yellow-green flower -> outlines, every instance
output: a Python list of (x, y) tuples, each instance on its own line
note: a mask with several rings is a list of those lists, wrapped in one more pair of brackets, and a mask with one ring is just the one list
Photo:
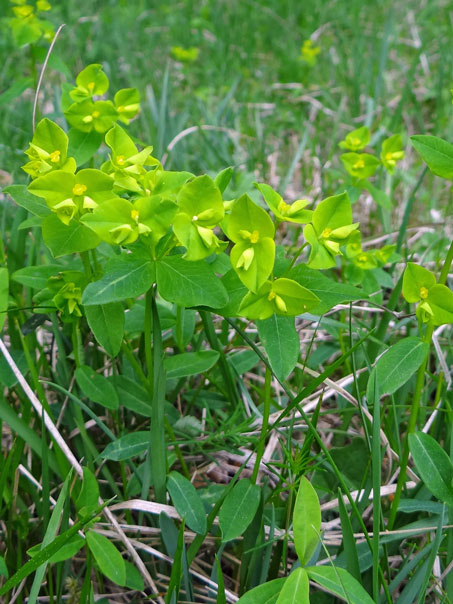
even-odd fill
[(315, 65), (317, 61), (317, 58), (320, 52), (320, 48), (314, 45), (313, 40), (308, 39), (303, 42), (300, 53), (300, 58), (306, 63), (311, 66)]

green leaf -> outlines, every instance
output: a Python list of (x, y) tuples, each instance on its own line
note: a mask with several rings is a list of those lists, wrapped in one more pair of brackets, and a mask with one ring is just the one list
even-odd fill
[(84, 308), (88, 324), (98, 342), (106, 351), (110, 355), (114, 357), (119, 353), (124, 333), (125, 318), (123, 305), (117, 301), (112, 303), (88, 306)]
[(17, 204), (36, 216), (43, 217), (48, 216), (51, 212), (43, 199), (30, 193), (25, 185), (11, 185), (4, 188), (2, 191), (8, 193)]
[[(85, 539), (78, 535), (75, 535), (52, 556), (49, 559), (49, 563), (53, 564), (67, 560), (73, 558), (78, 552), (85, 544)], [(28, 555), (35, 556), (40, 550), (42, 544), (38, 544), (27, 550)]]
[(228, 295), (223, 285), (210, 266), (204, 261), (184, 261), (181, 256), (168, 256), (157, 263), (157, 280), (159, 292), (163, 298), (184, 307), (205, 306), (214, 308), (224, 306), (228, 300)]
[(222, 533), (222, 541), (227, 542), (232, 540), (243, 534), (252, 521), (258, 507), (260, 499), (260, 487), (251, 483), (249, 479), (241, 479), (234, 487), (227, 496), (220, 510), (219, 517), (219, 522)]
[(100, 241), (97, 235), (87, 227), (81, 223), (72, 220), (69, 225), (65, 225), (55, 214), (50, 214), (43, 220), (42, 231), (44, 242), (50, 250), (55, 258), (73, 253), (86, 251), (97, 247)]
[(107, 264), (105, 273), (101, 279), (89, 284), (84, 291), (81, 302), (85, 305), (93, 305), (106, 304), (123, 300), (129, 298), (135, 298), (146, 292), (151, 286), (154, 281), (154, 264), (150, 259), (144, 258), (137, 258), (127, 254), (124, 254), (114, 259)]
[(295, 328), (295, 323), (294, 318), (275, 315), (263, 321), (258, 321), (257, 324), (259, 337), (263, 345), (273, 372), (280, 381), (285, 380), (293, 370), (299, 357), (300, 349), (300, 342), (298, 334)]
[(107, 445), (101, 454), (101, 458), (116, 461), (123, 461), (142, 454), (146, 451), (150, 443), (150, 435), (149, 431), (136, 431), (125, 435), (112, 442)]
[(436, 325), (448, 324), (453, 323), (453, 292), (446, 286), (442, 284), (437, 284), (430, 288), (426, 302), (427, 302), (432, 312), (432, 320), (435, 326)]
[(306, 478), (302, 476), (297, 496), (293, 514), (293, 528), (295, 548), (302, 566), (304, 566), (311, 558), (320, 540), (321, 518), (321, 511), (318, 497), (315, 490)]
[(227, 187), (230, 181), (234, 171), (232, 167), (227, 167), (217, 174), (214, 181), (219, 190), (223, 193)]
[[(275, 250), (275, 243), (273, 239), (269, 237), (262, 237), (258, 234), (258, 240), (254, 242), (253, 238), (259, 231), (253, 231), (250, 235), (250, 239), (245, 239), (235, 244), (230, 253), (230, 259), (233, 267), (241, 280), (247, 288), (253, 292), (257, 292), (266, 281), (272, 272), (274, 266)], [(246, 229), (244, 232), (249, 233)]]
[(104, 241), (112, 245), (127, 245), (133, 243), (139, 237), (139, 224), (131, 217), (134, 207), (128, 200), (118, 197), (104, 202), (99, 205), (91, 212), (84, 215), (81, 220), (85, 224), (91, 229)]
[(178, 354), (168, 357), (164, 361), (164, 365), (166, 372), (167, 378), (180, 378), (199, 374), (207, 371), (213, 367), (219, 358), (219, 352), (212, 350), (205, 350), (207, 351), (191, 352)]
[(118, 393), (121, 406), (146, 417), (151, 417), (151, 398), (147, 391), (136, 382), (128, 377), (120, 375), (113, 375), (109, 379), (115, 387)]
[(68, 135), (69, 140), (68, 155), (74, 157), (78, 166), (80, 166), (84, 164), (93, 157), (96, 152), (103, 141), (103, 134), (95, 131), (87, 132), (83, 132), (74, 128), (70, 128)]
[(224, 306), (216, 308), (216, 313), (225, 316), (235, 316), (238, 314), (239, 308), (244, 297), (249, 291), (239, 278), (235, 270), (230, 268), (221, 278), (221, 282), (228, 293), (229, 298), (228, 303)]
[(196, 223), (206, 227), (212, 227), (219, 223), (223, 218), (224, 214), (224, 208), (221, 194), (219, 189), (212, 179), (208, 175), (203, 175), (195, 178), (183, 185), (178, 194), (177, 200), (180, 210), (186, 214), (192, 219), (196, 217)]
[(123, 559), (120, 553), (110, 540), (103, 536), (91, 530), (86, 533), (87, 544), (97, 563), (101, 572), (112, 581), (121, 586), (124, 586), (126, 582), (126, 570)]
[(327, 277), (318, 270), (311, 269), (303, 264), (299, 264), (290, 270), (286, 276), (296, 281), (316, 295), (321, 301), (319, 305), (311, 311), (314, 314), (319, 315), (323, 314), (338, 304), (360, 300), (369, 297), (359, 289), (350, 285), (339, 283)]
[(298, 568), (292, 572), (286, 580), (277, 600), (276, 604), (309, 604), (309, 580), (307, 572), (304, 568)]
[(314, 581), (326, 589), (350, 604), (373, 604), (373, 600), (358, 581), (357, 581), (345, 570), (339, 567), (325, 566), (308, 567), (306, 570), (310, 579)]
[(119, 404), (118, 394), (110, 381), (102, 375), (98, 374), (90, 367), (85, 365), (77, 368), (75, 372), (75, 377), (79, 387), (85, 396), (94, 402), (100, 404), (109, 409), (117, 409)]
[(126, 578), (125, 585), (130, 589), (138, 591), (144, 591), (144, 582), (142, 577), (136, 566), (127, 560), (123, 560), (125, 566), (126, 572)]
[[(436, 279), (433, 273), (421, 266), (414, 263), (409, 262), (406, 267), (403, 276), (402, 294), (408, 303), (415, 303), (421, 300), (423, 292), (422, 288), (428, 290), (436, 284)], [(426, 295), (429, 293), (426, 290)]]
[(28, 88), (33, 88), (34, 86), (33, 79), (29, 77), (24, 77), (20, 78), (16, 78), (13, 84), (6, 90), (0, 94), (0, 107), (10, 103), (22, 95), (23, 92)]
[(79, 514), (82, 510), (85, 514), (94, 510), (99, 505), (98, 501), (100, 496), (98, 483), (96, 478), (89, 468), (83, 466), (83, 478), (82, 487), (76, 501), (76, 508)]
[(7, 580), (9, 575), (7, 567), (3, 556), (0, 556), (0, 577), (5, 577)]
[(258, 586), (249, 591), (238, 600), (237, 604), (276, 604), (279, 595), (286, 580), (286, 578), (278, 578)]
[(442, 449), (441, 445), (430, 436), (422, 432), (417, 432), (409, 435), (409, 444), (411, 453), (418, 472), (430, 492), (441, 501), (449, 506), (453, 506), (453, 465), (446, 452)]
[(326, 228), (334, 231), (352, 223), (352, 212), (351, 205), (347, 191), (340, 194), (326, 198), (317, 205), (314, 211), (312, 223), (319, 237)]
[(244, 231), (258, 231), (260, 238), (269, 238), (273, 239), (275, 232), (275, 225), (267, 212), (252, 201), (248, 195), (243, 195), (235, 201), (232, 207), (228, 222), (227, 235), (235, 244), (244, 240)]
[(207, 531), (206, 515), (203, 503), (199, 494), (191, 482), (186, 478), (177, 472), (171, 472), (168, 478), (167, 487), (175, 507), (181, 517), (185, 519), (186, 525), (198, 534), (203, 534)]
[(114, 103), (119, 115), (119, 120), (126, 124), (139, 112), (140, 106), (140, 94), (136, 88), (128, 88), (117, 91), (114, 97)]
[(449, 180), (453, 180), (453, 145), (442, 139), (431, 135), (416, 135), (410, 137), (412, 144), (422, 157), (425, 162), (433, 173), (441, 177)]
[(46, 264), (48, 265), (31, 266), (25, 267), (14, 272), (11, 276), (11, 280), (15, 281), (27, 287), (34, 289), (44, 289), (46, 286), (49, 278), (56, 275), (64, 268), (62, 265), (52, 264)]
[(77, 89), (73, 91), (71, 95), (74, 100), (81, 100), (95, 96), (102, 96), (107, 92), (109, 85), (109, 81), (100, 64), (90, 64), (81, 71), (77, 76), (76, 81)]
[(421, 365), (427, 355), (429, 346), (418, 337), (411, 336), (401, 340), (389, 348), (378, 360), (370, 375), (367, 388), (367, 397), (369, 401), (375, 401), (375, 391), (379, 391), (379, 397), (392, 394), (408, 381)]

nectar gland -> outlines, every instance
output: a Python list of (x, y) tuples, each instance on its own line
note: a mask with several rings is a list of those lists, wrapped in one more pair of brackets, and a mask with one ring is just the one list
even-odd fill
[(425, 299), (428, 297), (428, 293), (429, 293), (427, 288), (423, 286), (420, 289), (420, 298), (424, 300)]
[(250, 242), (253, 244), (257, 243), (259, 240), (259, 232), (256, 230), (254, 230), (251, 234), (250, 238)]
[(86, 185), (82, 184), (77, 184), (73, 187), (72, 191), (75, 196), (79, 196), (84, 194), (87, 189)]
[(50, 152), (49, 158), (52, 163), (58, 163), (60, 160), (61, 153), (60, 150), (56, 150), (51, 153)]

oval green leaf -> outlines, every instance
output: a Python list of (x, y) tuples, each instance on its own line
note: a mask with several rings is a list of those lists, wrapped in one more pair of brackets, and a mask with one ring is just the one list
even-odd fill
[(280, 381), (285, 380), (293, 370), (298, 360), (300, 349), (300, 342), (299, 337), (295, 328), (295, 321), (293, 317), (283, 317), (275, 314), (268, 319), (257, 322), (258, 333), (267, 355), (273, 372)]
[(206, 351), (192, 352), (178, 354), (168, 357), (164, 361), (164, 366), (166, 370), (167, 378), (180, 378), (199, 374), (207, 371), (213, 367), (219, 358), (219, 352), (211, 350)]
[(180, 256), (168, 256), (157, 263), (157, 279), (159, 291), (163, 298), (184, 307), (205, 306), (216, 308), (226, 305), (228, 298), (227, 291), (211, 267), (204, 261), (186, 261)]
[(101, 279), (89, 284), (86, 288), (83, 294), (82, 301), (83, 305), (92, 305), (107, 304), (120, 301), (129, 298), (135, 298), (144, 293), (149, 289), (154, 281), (154, 265), (151, 260), (144, 258), (130, 258), (125, 254), (109, 264), (105, 273)]
[(98, 245), (100, 241), (99, 237), (91, 230), (82, 223), (73, 220), (66, 226), (54, 213), (45, 217), (42, 224), (42, 233), (44, 242), (50, 250), (55, 258), (74, 253), (78, 253), (92, 249)]
[(126, 408), (145, 417), (151, 417), (151, 398), (147, 391), (136, 382), (128, 377), (119, 375), (115, 375), (108, 378), (114, 386), (118, 394), (121, 406)]
[(441, 177), (449, 180), (453, 180), (453, 145), (442, 139), (431, 135), (416, 135), (410, 137), (411, 143), (420, 154), (425, 162), (433, 173)]
[(375, 397), (375, 392), (379, 392), (379, 396), (388, 395), (392, 394), (407, 382), (418, 369), (424, 360), (428, 351), (428, 344), (417, 337), (407, 337), (392, 346), (380, 357), (372, 371), (369, 378), (367, 388), (367, 396), (368, 400), (373, 401)]
[(325, 566), (318, 566), (314, 567), (310, 567), (306, 569), (309, 578), (317, 583), (349, 604), (373, 604), (373, 600), (361, 585), (345, 570), (339, 567)]
[(98, 374), (89, 366), (81, 366), (75, 370), (75, 377), (78, 385), (84, 395), (92, 401), (100, 404), (109, 409), (117, 409), (119, 404), (118, 394), (110, 381), (102, 375)]
[(125, 318), (123, 305), (119, 302), (114, 303), (89, 306), (84, 307), (85, 312), (88, 323), (97, 341), (106, 351), (109, 355), (114, 356), (118, 354), (121, 347), (124, 331)]
[(280, 578), (268, 582), (258, 586), (249, 591), (238, 600), (237, 604), (276, 604), (279, 595), (286, 580), (286, 578)]
[(150, 435), (148, 431), (140, 431), (130, 433), (108, 444), (101, 454), (102, 458), (115, 461), (119, 461), (126, 460), (141, 454), (146, 451), (150, 441)]
[(318, 497), (314, 488), (306, 478), (302, 476), (297, 496), (293, 516), (293, 526), (294, 540), (296, 551), (302, 566), (304, 566), (311, 558), (317, 546), (320, 539), (321, 517), (321, 511)]
[(180, 516), (185, 519), (186, 525), (198, 534), (203, 534), (207, 531), (206, 515), (203, 503), (193, 484), (186, 478), (177, 472), (171, 472), (168, 478), (167, 486), (174, 505)]
[(104, 536), (91, 530), (86, 533), (87, 544), (102, 573), (112, 581), (121, 586), (124, 586), (126, 582), (126, 569), (123, 558), (115, 546)]
[(243, 534), (252, 521), (258, 507), (260, 499), (260, 487), (252, 484), (249, 479), (243, 479), (238, 482), (230, 492), (226, 498), (221, 508), (219, 515), (219, 522), (222, 532), (222, 541), (227, 542), (232, 540)]
[(409, 435), (409, 442), (410, 450), (416, 466), (417, 470), (429, 491), (442, 502), (453, 507), (453, 465), (447, 453), (442, 449), (441, 445), (430, 436), (422, 432), (417, 432)]
[(309, 604), (309, 579), (306, 570), (303, 568), (298, 568), (292, 572), (286, 580), (277, 600), (276, 604)]

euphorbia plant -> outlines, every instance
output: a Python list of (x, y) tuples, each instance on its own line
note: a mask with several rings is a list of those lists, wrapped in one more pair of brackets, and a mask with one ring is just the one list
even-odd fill
[[(289, 329), (295, 330), (293, 316), (316, 309), (322, 300), (306, 284), (301, 272), (283, 271), (275, 265), (275, 224), (270, 215), (246, 195), (232, 199), (222, 197), (232, 171), (224, 171), (215, 179), (205, 175), (195, 177), (189, 172), (168, 172), (152, 154), (151, 146), (140, 150), (123, 128), (114, 122), (119, 119), (126, 123), (138, 111), (138, 97), (133, 90), (120, 91), (115, 97), (115, 104), (97, 98), (108, 91), (108, 79), (99, 64), (87, 66), (77, 77), (75, 87), (66, 90), (65, 115), (71, 125), (88, 133), (103, 132), (108, 158), (97, 169), (89, 157), (82, 157), (82, 163), (90, 159), (91, 167), (79, 169), (78, 162), (71, 154), (71, 131), (68, 137), (61, 127), (46, 118), (38, 123), (27, 153), (30, 160), (23, 168), (33, 178), (28, 187), (13, 187), (9, 190), (15, 199), (37, 216), (35, 224), (41, 224), (44, 241), (56, 259), (77, 253), (81, 255), (84, 271), (63, 271), (48, 279), (46, 288), (35, 295), (36, 303), (52, 303), (65, 320), (73, 323), (74, 343), (79, 341), (80, 318), (83, 308), (94, 335), (102, 345), (106, 340), (105, 330), (116, 329), (110, 340), (121, 343), (122, 305), (146, 294), (145, 325), (146, 373), (154, 408), (152, 424), (157, 433), (164, 434), (163, 393), (156, 395), (157, 385), (165, 376), (158, 345), (159, 316), (154, 305), (158, 296), (181, 307), (197, 307), (263, 322), (274, 316), (287, 320)], [(285, 221), (306, 224), (305, 235), (311, 250), (308, 266), (325, 269), (331, 267), (358, 228), (358, 223), (353, 223), (350, 203), (346, 193), (325, 200), (313, 211), (306, 208), (308, 202), (299, 200), (290, 205), (266, 184), (258, 185), (278, 224)], [(153, 473), (154, 481), (160, 484), (156, 497), (163, 500), (166, 471), (164, 441), (153, 442), (154, 456), (164, 461)], [(94, 317), (111, 313), (119, 318), (114, 321), (98, 321)], [(96, 249), (107, 244), (109, 251), (103, 263)], [(151, 352), (151, 324), (154, 328), (154, 361)], [(216, 269), (215, 257), (222, 256), (222, 271)], [(119, 345), (109, 348), (110, 353), (119, 354)], [(229, 297), (233, 286), (236, 295)]]
[[(218, 365), (225, 379), (226, 405), (238, 397), (235, 375), (213, 323), (213, 314), (228, 318), (241, 335), (241, 318), (256, 322), (261, 348), (256, 346), (257, 354), (267, 353), (262, 426), (253, 475), (240, 481), (224, 504), (235, 510), (235, 497), (249, 492), (253, 505), (241, 530), (228, 532), (228, 520), (220, 521), (225, 543), (238, 537), (246, 530), (263, 498), (256, 483), (267, 435), (271, 403), (270, 386), (272, 373), (282, 384), (298, 362), (300, 345), (294, 317), (321, 315), (337, 304), (367, 298), (365, 290), (335, 280), (337, 274), (359, 286), (367, 273), (379, 272), (393, 254), (394, 246), (364, 251), (358, 222), (354, 222), (349, 194), (341, 191), (312, 206), (307, 200), (285, 201), (277, 191), (262, 183), (256, 185), (270, 211), (245, 194), (235, 199), (228, 187), (231, 169), (214, 176), (165, 170), (148, 145), (141, 149), (118, 121), (125, 125), (138, 111), (138, 93), (131, 88), (117, 92), (113, 103), (100, 98), (108, 91), (108, 79), (98, 64), (85, 68), (77, 78), (75, 87), (65, 88), (64, 114), (72, 127), (67, 134), (59, 125), (45, 118), (38, 123), (28, 150), (24, 171), (33, 179), (28, 186), (15, 185), (8, 189), (14, 199), (34, 215), (32, 227), (41, 227), (43, 239), (56, 261), (56, 265), (34, 267), (35, 311), (54, 309), (65, 324), (66, 334), (70, 333), (77, 385), (114, 412), (124, 403), (118, 394), (138, 389), (151, 404), (133, 401), (129, 409), (151, 420), (151, 434), (142, 430), (134, 434), (134, 453), (150, 452), (139, 480), (143, 499), (153, 484), (155, 500), (166, 503), (168, 491), (177, 509), (187, 512), (178, 502), (179, 485), (190, 488), (176, 472), (167, 473), (179, 453), (168, 409), (166, 371), (175, 380), (189, 375), (186, 365), (196, 361), (198, 374)], [(402, 288), (408, 302), (419, 303), (418, 318), (432, 326), (450, 318), (451, 291), (424, 269), (408, 265), (407, 274), (416, 273)], [(128, 366), (129, 375), (112, 375), (110, 382), (84, 363), (83, 338), (92, 335), (107, 354)], [(295, 532), (296, 550), (303, 566), (307, 563), (319, 539), (305, 527)], [(185, 334), (187, 324), (194, 333), (196, 310), (213, 351), (185, 350), (190, 339)], [(304, 237), (295, 251), (285, 249), (279, 242), (278, 229), (284, 224), (302, 225)], [(325, 586), (314, 572), (301, 567), (282, 583), (281, 602), (297, 580), (307, 599), (308, 574)], [(161, 326), (171, 304), (176, 318), (173, 355), (165, 355)], [(369, 143), (369, 132), (360, 130), (347, 137), (344, 145), (355, 154)], [(320, 531), (317, 497), (304, 478), (301, 491), (312, 504), (312, 517), (306, 519)], [(366, 166), (376, 165), (360, 155), (353, 158), (356, 184), (362, 184)], [(129, 332), (144, 332), (135, 344), (144, 352), (142, 364), (124, 335), (127, 321)], [(390, 168), (400, 152), (394, 140), (383, 150), (382, 162)], [(201, 536), (206, 530), (206, 516), (200, 504), (197, 518), (187, 517)], [(119, 437), (102, 452), (106, 459), (118, 460)], [(280, 420), (299, 404), (305, 390), (281, 411)], [(12, 275), (12, 280), (27, 284), (27, 268)], [(91, 143), (83, 153), (75, 142), (82, 136)], [(171, 437), (176, 453), (167, 453), (165, 437)], [(295, 523), (302, 504), (296, 499)], [(388, 387), (393, 392), (403, 382), (397, 381)], [(107, 398), (99, 394), (102, 389), (114, 394)], [(373, 370), (373, 380), (382, 363)], [(140, 386), (128, 376), (137, 376)], [(426, 349), (416, 340), (422, 354)], [(321, 440), (322, 452), (329, 454)]]

